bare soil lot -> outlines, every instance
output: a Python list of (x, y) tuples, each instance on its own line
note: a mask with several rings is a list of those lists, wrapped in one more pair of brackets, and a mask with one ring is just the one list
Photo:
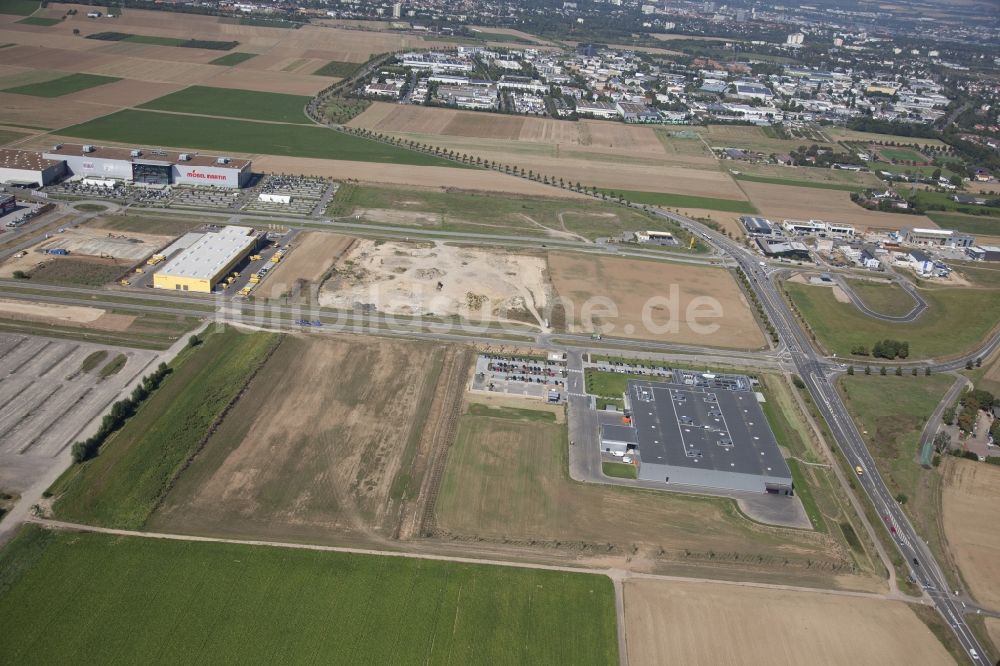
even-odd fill
[(905, 603), (807, 592), (777, 590), (712, 583), (667, 582), (632, 579), (624, 583), (625, 621), (629, 663), (633, 666), (662, 664), (667, 654), (672, 664), (777, 664), (823, 666), (840, 666), (844, 664), (946, 664), (954, 661), (932, 633)]
[(867, 210), (850, 201), (850, 193), (845, 191), (809, 188), (744, 181), (739, 183), (751, 201), (764, 216), (776, 221), (786, 219), (821, 219), (825, 221), (853, 224), (861, 230), (876, 229), (887, 229), (896, 230), (904, 226), (938, 227), (926, 216), (892, 214)]
[(426, 243), (422, 244), (360, 240), (336, 263), (334, 274), (320, 293), (320, 305), (350, 310), (359, 304), (372, 304), (378, 312), (409, 315), (460, 316), (464, 318), (485, 321), (523, 319), (542, 325), (542, 312), (547, 301), (547, 285), (544, 259), (506, 252)]
[[(765, 346), (765, 340), (736, 282), (728, 272), (716, 268), (608, 257), (585, 256), (551, 253), (548, 259), (548, 269), (555, 291), (562, 302), (572, 304), (566, 315), (567, 326), (574, 332), (592, 332), (607, 324), (612, 328), (604, 334), (643, 339), (745, 349)], [(585, 307), (589, 300), (595, 306), (612, 303), (618, 316), (604, 315), (596, 309), (588, 317)]]
[(271, 298), (277, 298), (289, 292), (305, 293), (312, 287), (318, 287), (323, 277), (334, 264), (351, 246), (356, 241), (352, 237), (322, 232), (305, 232), (295, 237), (292, 249), (276, 267), (268, 273), (267, 277), (255, 291), (255, 295)]
[(130, 316), (113, 314), (103, 309), (84, 306), (72, 306), (48, 303), (34, 303), (27, 301), (5, 299), (0, 301), (0, 318), (7, 318), (22, 321), (32, 321), (65, 325), (67, 324), (100, 330), (125, 331), (135, 318)]
[(457, 407), (469, 360), (466, 350), (437, 345), (353, 336), (342, 338), (287, 336), (180, 478), (150, 522), (154, 529), (324, 543), (407, 538), (417, 532), (430, 485), (426, 473), (436, 457), (442, 434)]
[(946, 463), (942, 488), (943, 522), (949, 548), (973, 596), (987, 607), (1000, 608), (1000, 535), (995, 528), (995, 508), (1000, 500), (1000, 467), (958, 459), (948, 459)]

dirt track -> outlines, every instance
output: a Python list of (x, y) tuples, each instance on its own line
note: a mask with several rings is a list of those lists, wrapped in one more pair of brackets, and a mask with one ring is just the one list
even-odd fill
[(745, 664), (840, 666), (847, 664), (881, 664), (936, 665), (954, 662), (934, 635), (904, 603), (876, 599), (793, 592), (720, 584), (626, 580), (624, 586), (626, 633), (629, 666), (671, 663), (690, 665)]

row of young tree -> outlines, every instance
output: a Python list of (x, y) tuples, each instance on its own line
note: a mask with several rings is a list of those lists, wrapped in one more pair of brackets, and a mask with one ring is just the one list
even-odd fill
[(71, 452), (74, 462), (81, 463), (95, 456), (108, 437), (124, 425), (125, 421), (134, 414), (139, 405), (159, 386), (171, 370), (166, 364), (161, 362), (152, 374), (143, 377), (140, 384), (134, 389), (129, 397), (114, 403), (109, 413), (104, 416), (97, 432), (85, 440), (75, 442), (72, 446)]

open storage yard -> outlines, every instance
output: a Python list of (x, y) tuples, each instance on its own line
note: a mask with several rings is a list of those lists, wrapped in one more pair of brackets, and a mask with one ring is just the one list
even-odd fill
[[(717, 268), (608, 257), (597, 257), (553, 253), (548, 256), (548, 269), (555, 291), (562, 302), (571, 304), (574, 312), (566, 311), (567, 324), (572, 331), (591, 332), (606, 323), (613, 326), (605, 334), (642, 339), (754, 350), (765, 345), (765, 339), (738, 285), (727, 271)], [(584, 306), (591, 298), (593, 303), (615, 304), (618, 317), (601, 315), (596, 309), (591, 321), (584, 321)], [(649, 327), (643, 320), (643, 311), (648, 312)]]
[(1000, 536), (995, 528), (995, 508), (1000, 497), (1000, 466), (956, 459), (945, 461), (942, 489), (943, 517), (944, 530), (948, 540), (948, 548), (955, 559), (974, 598), (983, 605), (994, 609), (1000, 607)]
[(583, 666), (612, 664), (618, 661), (614, 592), (610, 579), (599, 575), (269, 547), (54, 532), (30, 525), (0, 556), (3, 586), (0, 590), (0, 620), (7, 629), (0, 645), (0, 662), (24, 664), (76, 663), (84, 653), (94, 663), (111, 664), (258, 661), (264, 655), (275, 662), (342, 664), (373, 663), (462, 665), (476, 663), (552, 663), (563, 661)]
[(633, 666), (662, 664), (667, 654), (672, 664), (755, 664), (837, 666), (848, 664), (889, 664), (934, 665), (954, 662), (927, 625), (903, 602), (798, 591), (788, 591), (729, 584), (649, 581), (627, 580), (624, 586), (625, 621), (629, 663)]
[(428, 501), (428, 472), (446, 438), (444, 434), (454, 417), (469, 361), (465, 350), (440, 345), (361, 337), (323, 338), (287, 335), (188, 467), (178, 478), (150, 523), (151, 528), (192, 533), (325, 543), (415, 536), (420, 526), (424, 502)]
[(116, 350), (90, 344), (0, 333), (0, 470), (0, 487), (7, 491), (22, 492), (48, 471), (65, 463), (61, 456), (77, 433), (92, 419), (99, 415), (125, 385), (151, 361), (153, 353), (128, 349), (124, 354), (125, 364), (118, 372), (103, 377), (101, 371), (118, 354)]

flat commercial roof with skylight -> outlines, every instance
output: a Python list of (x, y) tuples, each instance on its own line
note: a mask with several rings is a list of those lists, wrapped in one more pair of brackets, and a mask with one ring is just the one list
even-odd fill
[(250, 227), (228, 226), (217, 232), (206, 233), (153, 275), (153, 285), (158, 288), (209, 293), (218, 282), (256, 247), (257, 239)]
[(789, 494), (793, 488), (791, 474), (748, 379), (737, 375), (720, 376), (685, 374), (684, 384), (629, 380), (625, 398), (635, 431), (640, 464), (638, 476), (643, 480), (729, 490)]

